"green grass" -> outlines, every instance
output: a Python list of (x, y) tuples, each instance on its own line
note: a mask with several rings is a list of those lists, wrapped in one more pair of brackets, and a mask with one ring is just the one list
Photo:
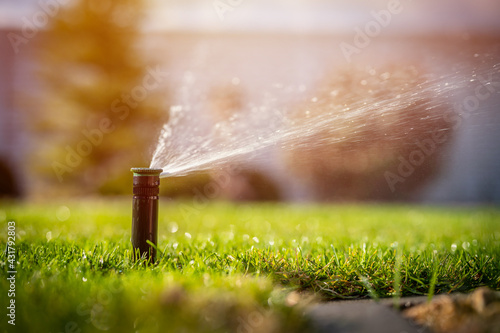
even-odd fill
[[(54, 204), (3, 204), (0, 209), (0, 245), (5, 249), (7, 238), (7, 221), (15, 220), (17, 233), (16, 248), (16, 326), (7, 325), (5, 314), (0, 325), (6, 332), (131, 332), (196, 331), (283, 332), (302, 331), (308, 324), (301, 314), (307, 302), (324, 299), (375, 298), (436, 294), (457, 291), (465, 292), (484, 285), (500, 290), (500, 210), (493, 208), (440, 208), (409, 206), (298, 206), (281, 204), (247, 205), (161, 202), (159, 223), (159, 261), (154, 265), (132, 261), (130, 244), (131, 204), (127, 201), (89, 201)], [(8, 286), (5, 276), (8, 269), (6, 253), (2, 251), (0, 258), (2, 277), (0, 283), (1, 307), (6, 310)], [(57, 219), (60, 205), (68, 206), (72, 215), (65, 222)]]

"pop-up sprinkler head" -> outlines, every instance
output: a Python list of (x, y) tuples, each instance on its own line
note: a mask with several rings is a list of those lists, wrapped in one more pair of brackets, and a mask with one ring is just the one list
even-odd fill
[[(160, 176), (162, 169), (140, 168), (132, 168), (133, 176), (133, 206), (132, 229), (132, 234), (131, 239), (133, 247), (135, 259), (143, 258), (150, 259), (150, 263), (154, 263), (156, 256), (157, 237), (158, 225), (158, 207)], [(151, 246), (148, 241), (154, 245), (155, 246)]]

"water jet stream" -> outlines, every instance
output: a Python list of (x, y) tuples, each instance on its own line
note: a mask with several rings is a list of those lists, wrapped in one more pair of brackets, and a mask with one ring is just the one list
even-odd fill
[[(270, 147), (276, 147), (283, 150), (309, 147), (317, 145), (334, 143), (349, 140), (354, 141), (362, 139), (363, 117), (381, 117), (386, 124), (411, 127), (410, 118), (395, 117), (399, 111), (413, 106), (417, 104), (429, 111), (450, 103), (451, 97), (459, 93), (470, 84), (471, 77), (457, 72), (446, 76), (420, 76), (418, 83), (406, 90), (396, 86), (391, 91), (381, 91), (357, 100), (347, 105), (342, 100), (314, 98), (300, 110), (278, 107), (271, 102), (257, 107), (249, 107), (225, 120), (217, 122), (212, 126), (202, 127), (211, 121), (203, 111), (203, 105), (193, 105), (189, 103), (189, 93), (185, 98), (184, 104), (172, 107), (169, 122), (164, 126), (151, 162), (150, 167), (163, 169), (160, 178), (186, 175), (195, 171), (220, 168), (227, 164), (240, 161), (243, 157), (247, 158), (259, 150)], [(314, 142), (305, 140), (325, 131), (332, 131), (339, 135), (330, 135)], [(473, 72), (472, 77), (492, 72), (490, 68)], [(183, 87), (183, 93), (189, 92), (191, 87)], [(500, 66), (497, 64), (492, 70), (498, 71)], [(441, 113), (430, 117), (442, 117)]]

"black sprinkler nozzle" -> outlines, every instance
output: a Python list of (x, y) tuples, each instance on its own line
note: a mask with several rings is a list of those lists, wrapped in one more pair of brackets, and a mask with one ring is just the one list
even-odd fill
[[(133, 203), (132, 226), (132, 234), (131, 238), (134, 254), (134, 259), (146, 258), (152, 263), (156, 261), (156, 252), (158, 229), (158, 205), (159, 195), (160, 175), (163, 169), (139, 168), (132, 168), (133, 176)], [(150, 245), (148, 241), (154, 245)]]

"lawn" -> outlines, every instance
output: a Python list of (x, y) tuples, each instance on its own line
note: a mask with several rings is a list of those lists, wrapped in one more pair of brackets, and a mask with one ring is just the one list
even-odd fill
[(199, 203), (162, 201), (160, 206), (158, 260), (154, 265), (131, 261), (130, 229), (131, 225), (131, 199), (102, 201), (92, 200), (62, 202), (49, 204), (3, 203), (0, 209), (2, 231), (0, 235), (2, 276), (0, 287), (3, 310), (9, 305), (9, 296), (7, 236), (7, 221), (15, 221), (16, 235), (15, 326), (7, 324), (9, 318), (2, 314), (1, 332), (142, 332), (185, 331), (285, 332), (302, 331), (309, 325), (301, 313), (310, 302), (348, 298), (380, 298), (470, 291), (481, 285), (500, 290), (500, 210), (490, 207), (433, 207), (393, 205), (318, 205)]

